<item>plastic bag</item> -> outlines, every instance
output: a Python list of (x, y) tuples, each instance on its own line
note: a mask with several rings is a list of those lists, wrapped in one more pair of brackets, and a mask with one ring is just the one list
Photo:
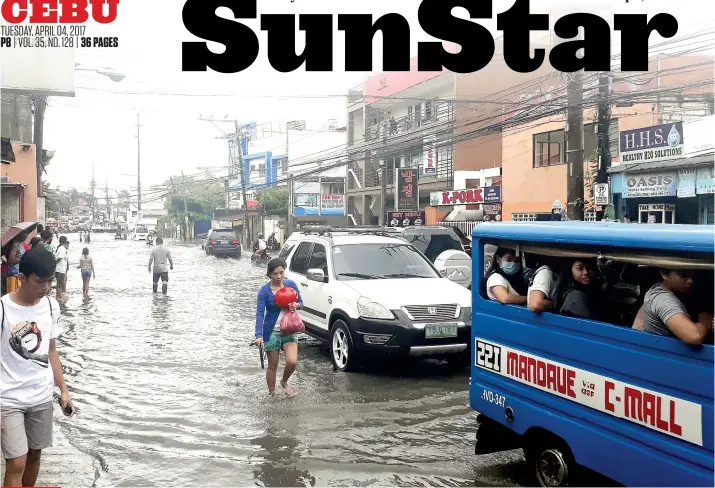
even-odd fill
[(280, 333), (283, 335), (289, 335), (303, 332), (305, 331), (305, 327), (303, 322), (299, 315), (294, 311), (287, 311), (283, 316), (280, 323)]

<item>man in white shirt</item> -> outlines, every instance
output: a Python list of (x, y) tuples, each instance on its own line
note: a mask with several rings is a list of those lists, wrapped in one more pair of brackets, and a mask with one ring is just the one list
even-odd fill
[(162, 282), (162, 294), (167, 295), (169, 276), (169, 270), (173, 270), (173, 263), (170, 251), (166, 248), (163, 247), (163, 240), (161, 237), (157, 237), (156, 241), (156, 247), (151, 251), (148, 269), (151, 273), (153, 270), (153, 292), (158, 293), (158, 283), (160, 278)]
[(0, 298), (2, 316), (0, 326), (0, 442), (6, 466), (3, 486), (35, 486), (40, 467), (41, 451), (52, 446), (53, 399), (54, 385), (60, 388), (60, 405), (65, 415), (71, 416), (76, 412), (64, 379), (62, 367), (56, 347), (56, 340), (63, 332), (59, 305), (57, 301), (47, 296), (54, 280), (57, 263), (52, 253), (41, 247), (37, 247), (24, 254), (19, 263), (19, 279), (22, 285), (15, 291)]
[(56, 299), (61, 300), (66, 289), (66, 283), (68, 267), (68, 256), (67, 251), (69, 243), (65, 235), (59, 238), (59, 246), (55, 252), (56, 264), (56, 270), (55, 274), (56, 280)]
[(540, 313), (552, 309), (552, 301), (549, 299), (554, 291), (555, 283), (553, 272), (548, 266), (542, 266), (536, 270), (527, 293), (527, 308), (533, 312)]

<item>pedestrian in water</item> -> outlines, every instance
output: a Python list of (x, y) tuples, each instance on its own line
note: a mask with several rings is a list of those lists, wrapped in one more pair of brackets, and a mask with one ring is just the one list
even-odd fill
[(42, 247), (49, 252), (54, 254), (55, 249), (52, 247), (53, 233), (49, 230), (46, 229), (41, 232), (40, 236), (42, 240)]
[(65, 235), (59, 238), (59, 245), (55, 251), (56, 265), (56, 299), (61, 300), (66, 290), (68, 263), (68, 252), (69, 242)]
[[(148, 269), (149, 269), (150, 274), (153, 270), (153, 293), (157, 293), (158, 289), (158, 284), (160, 277), (162, 282), (162, 293), (166, 296), (168, 287), (169, 275), (169, 270), (173, 270), (173, 263), (170, 251), (163, 246), (163, 239), (160, 237), (156, 239), (156, 245), (151, 252)], [(153, 269), (152, 271), (152, 262), (153, 264)]]
[(89, 288), (89, 283), (91, 278), (96, 278), (95, 271), (93, 265), (93, 259), (89, 255), (89, 249), (85, 247), (82, 252), (82, 255), (80, 259), (78, 268), (81, 269), (81, 275), (83, 282), (83, 294), (85, 297), (88, 296)]
[(297, 334), (283, 335), (280, 331), (280, 321), (284, 312), (275, 303), (275, 294), (286, 286), (293, 288), (297, 295), (297, 302), (289, 305), (289, 310), (293, 311), (302, 308), (303, 302), (297, 284), (293, 281), (284, 278), (286, 263), (277, 257), (269, 261), (267, 265), (267, 277), (271, 280), (262, 286), (258, 292), (255, 335), (257, 346), (263, 344), (268, 357), (268, 368), (266, 372), (266, 378), (269, 394), (273, 395), (275, 391), (280, 352), (283, 349), (285, 364), (281, 385), (285, 394), (293, 397), (297, 392), (287, 384), (297, 365), (298, 351)]
[(13, 240), (7, 255), (5, 255), (7, 268), (6, 273), (6, 281), (5, 292), (9, 293), (14, 291), (21, 283), (19, 280), (19, 264), (23, 255), (26, 253), (25, 241), (28, 235), (24, 232), (20, 232)]
[(39, 472), (42, 450), (52, 446), (53, 414), (53, 390), (56, 385), (60, 391), (60, 405), (65, 415), (72, 416), (75, 411), (63, 374), (63, 370), (56, 347), (56, 338), (62, 334), (61, 313), (58, 303), (48, 295), (55, 277), (56, 262), (53, 254), (38, 246), (24, 254), (19, 263), (21, 287), (0, 299), (2, 318), (0, 325), (0, 361), (2, 373), (0, 384), (0, 419), (2, 438), (2, 453), (6, 463), (3, 486), (34, 486)]

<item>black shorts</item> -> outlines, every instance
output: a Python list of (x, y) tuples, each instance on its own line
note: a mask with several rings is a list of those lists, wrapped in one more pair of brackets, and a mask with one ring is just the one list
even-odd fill
[(56, 284), (57, 288), (64, 289), (66, 285), (66, 274), (64, 273), (58, 273), (56, 272), (55, 276), (56, 280)]
[(169, 279), (169, 274), (168, 272), (165, 272), (161, 273), (153, 273), (153, 283), (158, 283), (160, 278), (162, 278), (161, 279), (163, 283), (168, 283)]

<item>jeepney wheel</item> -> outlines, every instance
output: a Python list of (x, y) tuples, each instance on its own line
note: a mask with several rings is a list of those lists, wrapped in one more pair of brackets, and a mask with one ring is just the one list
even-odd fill
[(543, 444), (540, 446), (529, 449), (524, 453), (528, 464), (536, 479), (538, 486), (551, 488), (556, 487), (568, 486), (570, 480), (573, 476), (575, 469), (575, 465), (572, 457), (567, 448), (558, 447), (554, 445)]

